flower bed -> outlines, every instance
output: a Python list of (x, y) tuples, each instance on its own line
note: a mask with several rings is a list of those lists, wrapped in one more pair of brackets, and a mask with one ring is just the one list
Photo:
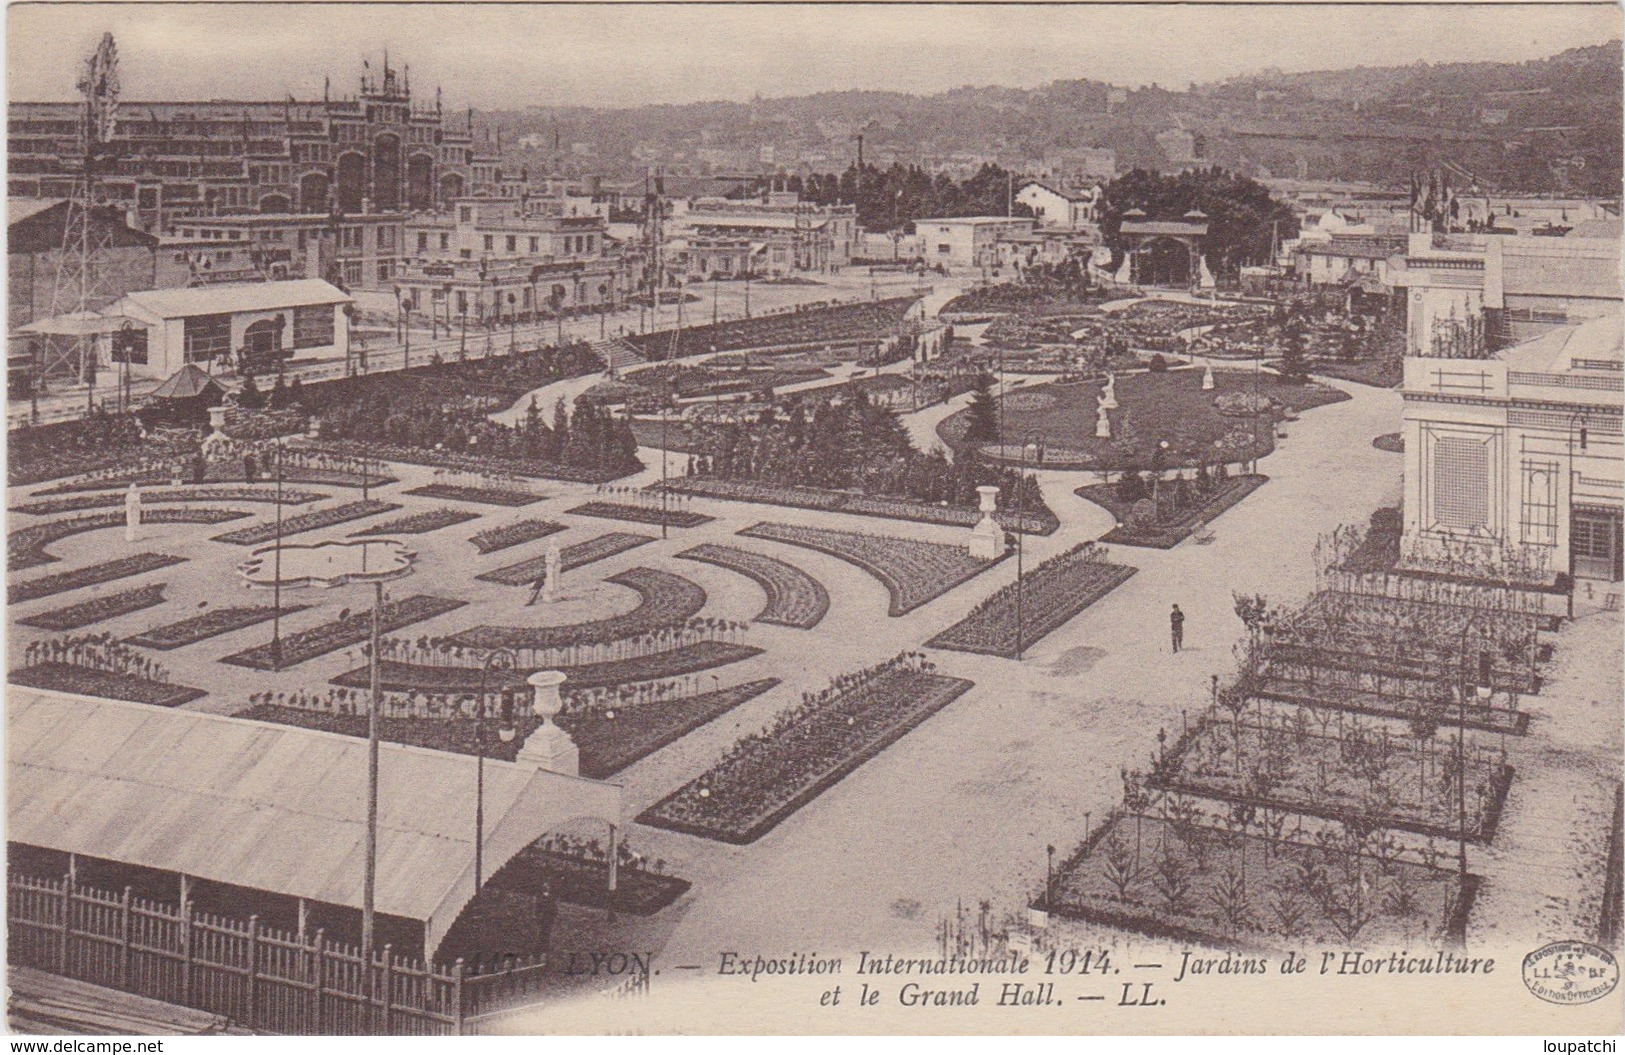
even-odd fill
[[(143, 487), (172, 484), (177, 479), (185, 480), (189, 474), (178, 462), (172, 466), (98, 475), (88, 479), (66, 482), (34, 493), (34, 497), (76, 494), (106, 490), (111, 488), (126, 489), (131, 482)], [(358, 472), (314, 465), (288, 465), (283, 474), (283, 485), (319, 485), (350, 488), (379, 487), (398, 482), (395, 477), (377, 472), (368, 473), (365, 477)], [(221, 484), (274, 483), (274, 476), (269, 478), (262, 469), (253, 481), (247, 481), (242, 464), (238, 461), (216, 461), (209, 464), (203, 484)]]
[[(619, 532), (610, 532), (560, 549), (560, 572), (568, 571), (627, 551), (656, 540), (649, 536)], [(511, 586), (530, 586), (546, 569), (546, 556), (542, 555), (516, 564), (507, 566), (476, 576), (479, 580)]]
[(85, 567), (12, 584), (8, 589), (8, 603), (15, 604), (87, 586), (96, 585), (141, 574), (185, 562), (188, 558), (151, 553), (140, 553)]
[[(1356, 684), (1332, 682), (1324, 678), (1311, 682), (1270, 674), (1263, 679), (1255, 695), (1265, 699), (1323, 709), (1349, 711), (1376, 717), (1408, 720), (1427, 716), (1432, 706), (1426, 697), (1413, 694), (1390, 695), (1361, 688)], [(1464, 723), (1468, 729), (1518, 736), (1527, 734), (1530, 717), (1527, 712), (1479, 705), (1468, 705)], [(1453, 707), (1444, 716), (1444, 725), (1462, 725)]]
[(1404, 454), (1404, 438), (1401, 432), (1380, 434), (1372, 440), (1372, 447), (1389, 453)]
[[(1067, 622), (1136, 573), (1137, 568), (1105, 562), (1103, 550), (1087, 542), (1040, 564), (1024, 577), (1021, 592), (1021, 646), (1032, 645)], [(1017, 585), (1011, 583), (977, 605), (966, 617), (929, 640), (926, 646), (1013, 658), (1017, 653)]]
[[(275, 504), (279, 500), (275, 488), (240, 486), (204, 486), (187, 488), (155, 488), (140, 492), (143, 505), (195, 502), (234, 502)], [(35, 515), (43, 515), (106, 508), (123, 508), (126, 493), (120, 491), (109, 493), (89, 493), (26, 503), (13, 507), (14, 512)], [(283, 505), (303, 505), (328, 498), (326, 493), (283, 488), (281, 499)]]
[(751, 843), (973, 686), (969, 681), (941, 676), (901, 658), (843, 680), (840, 687), (806, 699), (802, 705), (780, 716), (771, 728), (741, 739), (709, 770), (640, 814), (638, 822), (737, 844)]
[(527, 491), (497, 488), (434, 483), (407, 490), (403, 494), (441, 499), (445, 499), (516, 508), (542, 501), (547, 496)]
[[(221, 662), (261, 670), (282, 670), (322, 655), (366, 641), (371, 633), (372, 615), (371, 609), (282, 637), (280, 662), (273, 658), (271, 645), (267, 643), (224, 657)], [(467, 602), (424, 595), (414, 595), (403, 599), (387, 602), (380, 613), (380, 632), (388, 633), (407, 625), (437, 617), (465, 606)]]
[(276, 539), (279, 534), (283, 537), (352, 521), (381, 513), (400, 509), (401, 505), (374, 499), (350, 502), (324, 509), (316, 510), (281, 520), (280, 533), (276, 521), (266, 522), (213, 537), (215, 541), (240, 545), (257, 545)]
[(1074, 493), (1105, 508), (1115, 516), (1121, 526), (1115, 527), (1100, 538), (1102, 542), (1162, 549), (1172, 548), (1237, 504), (1269, 480), (1263, 474), (1248, 474), (1228, 478), (1198, 504), (1188, 508), (1177, 520), (1141, 523), (1134, 518), (1131, 504), (1122, 502), (1116, 484), (1094, 484), (1077, 488)]
[(165, 707), (177, 707), (208, 695), (204, 690), (150, 679), (133, 674), (95, 669), (66, 663), (51, 662), (32, 665), (11, 671), (7, 677), (8, 684)]
[(827, 591), (822, 584), (804, 571), (784, 561), (742, 549), (714, 544), (704, 544), (681, 552), (676, 556), (722, 567), (746, 576), (760, 585), (766, 596), (766, 605), (753, 621), (806, 629), (814, 628), (826, 614), (830, 603)]
[(352, 533), (350, 537), (361, 537), (403, 534), (423, 534), (446, 527), (479, 519), (479, 514), (450, 508), (439, 508), (392, 519)]
[(712, 522), (714, 518), (688, 510), (651, 508), (628, 504), (594, 501), (566, 510), (565, 513), (625, 521), (685, 528), (693, 527)]
[[(574, 690), (633, 684), (640, 682), (679, 677), (739, 662), (761, 654), (762, 649), (721, 641), (702, 641), (682, 647), (628, 658), (550, 668), (562, 670), (567, 676), (567, 688)], [(386, 691), (439, 693), (479, 691), (480, 671), (478, 667), (425, 665), (386, 660), (380, 664), (382, 686)], [(331, 684), (349, 688), (364, 688), (369, 685), (370, 669), (363, 665), (331, 679)], [(521, 669), (518, 674), (528, 674), (531, 670)]]
[(538, 539), (565, 530), (565, 525), (552, 521), (537, 519), (527, 519), (482, 530), (468, 539), (482, 555)]
[(961, 584), (1003, 559), (984, 560), (973, 557), (962, 547), (903, 538), (879, 536), (785, 524), (762, 522), (737, 532), (742, 536), (773, 540), (826, 553), (863, 569), (884, 583), (890, 596), (889, 615), (900, 616), (921, 606)]
[(1465, 838), (1486, 843), (1493, 837), (1513, 772), (1503, 754), (1470, 744), (1464, 754), (1467, 772), (1466, 796), (1461, 799), (1455, 748), (1433, 736), (1419, 740), (1353, 719), (1347, 722), (1333, 712), (1296, 708), (1287, 714), (1263, 712), (1226, 716), (1211, 712), (1200, 717), (1171, 752), (1155, 766), (1147, 780), (1149, 786), (1258, 809), (1293, 812), (1338, 822), (1370, 824), (1439, 838), (1460, 839), (1464, 830), (1459, 804), (1465, 802)]
[(1464, 922), (1477, 886), (1470, 876), (1465, 899), (1460, 899), (1457, 873), (1431, 861), (1407, 859), (1384, 833), (1318, 833), (1317, 837), (1271, 838), (1205, 823), (1201, 810), (1179, 803), (1170, 810), (1175, 819), (1132, 813), (1114, 815), (1059, 871), (1047, 906), (1053, 914), (1183, 943), (1258, 951), (1321, 945), (1379, 948), (1432, 944)]
[(428, 448), (375, 443), (364, 444), (347, 440), (303, 441), (311, 449), (352, 456), (365, 455), (383, 461), (478, 473), (501, 473), (515, 476), (594, 484), (605, 483), (633, 474), (641, 467), (617, 468), (580, 467), (532, 460), (521, 460), (484, 455), (462, 454)]
[(607, 862), (540, 848), (533, 845), (522, 850), (491, 878), (492, 887), (528, 892), (547, 889), (559, 900), (588, 907), (641, 916), (650, 916), (666, 908), (689, 890), (692, 883), (680, 878), (654, 873), (622, 863), (617, 874), (617, 889), (612, 893), (607, 890)]
[[(125, 639), (126, 644), (161, 650), (171, 650), (271, 620), (276, 610), (271, 606), (242, 606), (221, 608), (188, 619), (147, 630)], [(291, 605), (283, 604), (281, 614), (286, 616), (305, 610), (311, 606), (302, 604)]]
[(634, 609), (623, 614), (580, 623), (552, 626), (509, 627), (482, 625), (457, 633), (449, 639), (451, 644), (465, 648), (512, 648), (532, 650), (553, 649), (595, 644), (626, 639), (682, 624), (699, 613), (707, 601), (707, 595), (701, 587), (685, 578), (668, 572), (639, 567), (608, 577), (605, 581), (627, 587), (639, 595), (639, 603)]
[(73, 630), (158, 605), (164, 601), (165, 583), (156, 583), (91, 599), (61, 608), (51, 610), (20, 620), (23, 625), (55, 631)]
[[(7, 534), (8, 569), (12, 571), (23, 570), (59, 561), (57, 557), (45, 551), (48, 544), (79, 533), (125, 525), (126, 517), (123, 511), (93, 514), (14, 529)], [(214, 524), (243, 518), (250, 514), (235, 510), (181, 508), (173, 509), (143, 510), (142, 524)]]
[[(912, 499), (865, 495), (745, 480), (732, 480), (713, 477), (682, 477), (668, 482), (665, 486), (682, 493), (735, 501), (839, 512), (880, 518), (968, 528), (979, 522), (981, 515), (976, 508), (936, 504)], [(1053, 513), (1024, 513), (1018, 518), (1014, 511), (998, 511), (994, 518), (1005, 530), (1040, 535), (1052, 534), (1058, 527), (1058, 520)]]

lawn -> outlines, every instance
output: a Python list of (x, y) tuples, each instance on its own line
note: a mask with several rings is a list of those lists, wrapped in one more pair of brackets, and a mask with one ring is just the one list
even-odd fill
[[(1227, 396), (1244, 403), (1254, 394), (1255, 376), (1251, 371), (1215, 370), (1215, 390), (1202, 391), (1202, 369), (1188, 368), (1118, 375), (1115, 388), (1119, 408), (1108, 412), (1113, 434), (1109, 439), (1096, 438), (1097, 398), (1103, 387), (1101, 381), (1042, 386), (1021, 393), (1021, 402), (1006, 403), (1002, 432), (1008, 441), (1002, 460), (1015, 463), (1021, 454), (1014, 441), (1033, 429), (1043, 436), (1042, 452), (1027, 452), (1030, 464), (1042, 453), (1044, 468), (1109, 470), (1150, 469), (1160, 442), (1169, 444), (1158, 464), (1166, 469), (1224, 462), (1233, 464), (1271, 453), (1274, 440), (1274, 423), (1282, 416), (1349, 399), (1345, 393), (1313, 382), (1295, 386), (1267, 373), (1256, 377), (1259, 395), (1271, 401), (1266, 415), (1220, 413), (1214, 399)], [(938, 425), (938, 434), (950, 447), (963, 447), (969, 411), (961, 410)], [(1051, 403), (1034, 405), (1030, 393), (1054, 393), (1058, 398)], [(1001, 453), (994, 443), (978, 445), (989, 456)]]

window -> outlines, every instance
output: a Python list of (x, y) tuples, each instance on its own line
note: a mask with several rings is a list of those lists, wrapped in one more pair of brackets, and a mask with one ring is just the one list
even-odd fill
[(425, 232), (420, 232), (417, 237), (417, 249), (420, 251), (428, 251), (428, 234)]
[(395, 245), (394, 228), (386, 225), (377, 229), (377, 245), (380, 250), (393, 249)]
[(1555, 546), (1557, 538), (1557, 494), (1558, 464), (1550, 462), (1525, 461), (1523, 465), (1522, 538), (1526, 544)]
[(231, 314), (191, 316), (184, 320), (184, 356), (187, 363), (212, 361), (229, 355), (231, 350)]
[(494, 246), (494, 236), (489, 234), (483, 236), (483, 249), (487, 251), (493, 250)]
[(446, 250), (449, 248), (449, 233), (441, 233), (439, 236), (439, 249)]
[(511, 252), (515, 252), (517, 249), (517, 238), (513, 235), (508, 235), (506, 238), (506, 251)]
[(947, 243), (940, 243), (937, 248), (938, 253), (945, 255), (951, 253), (951, 245)]
[(344, 281), (347, 286), (356, 286), (362, 283), (362, 263), (358, 260), (343, 261), (343, 273)]
[(468, 206), (462, 206), (459, 210), (459, 221), (463, 223), (471, 222), (472, 218), (472, 207)]
[(148, 331), (144, 328), (133, 327), (113, 333), (112, 338), (112, 352), (111, 361), (116, 364), (125, 362), (143, 365), (148, 363)]
[(330, 304), (329, 305), (299, 306), (293, 309), (293, 327), (292, 346), (295, 350), (307, 348), (332, 346), (335, 342), (335, 310)]
[(390, 281), (393, 276), (393, 260), (382, 260), (377, 263), (376, 271), (379, 283), (386, 283)]
[(534, 236), (529, 238), (529, 251), (531, 254), (535, 254), (539, 252), (539, 238)]
[(1438, 438), (1435, 445), (1433, 499), (1434, 517), (1438, 524), (1448, 529), (1469, 530), (1486, 526), (1488, 520), (1489, 482), (1487, 445), (1481, 441), (1456, 437)]

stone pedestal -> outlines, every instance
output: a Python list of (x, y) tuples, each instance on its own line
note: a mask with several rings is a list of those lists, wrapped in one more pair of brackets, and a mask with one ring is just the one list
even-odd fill
[(1215, 389), (1215, 382), (1213, 370), (1210, 362), (1206, 363), (1201, 385), (1201, 390), (1208, 391)]
[(1095, 431), (1095, 438), (1107, 439), (1111, 438), (1111, 428), (1106, 405), (1102, 402), (1097, 409), (1097, 421)]
[(558, 671), (538, 671), (526, 679), (533, 689), (532, 713), (542, 721), (525, 741), (518, 753), (516, 761), (545, 770), (574, 776), (579, 775), (579, 752), (571, 737), (551, 720), (563, 706), (558, 689), (566, 681), (566, 675)]
[(126, 494), (125, 501), (126, 524), (125, 529), (125, 538), (128, 543), (133, 543), (139, 540), (142, 517), (142, 507), (139, 489), (135, 483), (131, 483)]
[(979, 507), (982, 517), (971, 530), (969, 553), (973, 558), (988, 560), (997, 559), (1003, 552), (1003, 531), (993, 517), (996, 506), (996, 498), (1000, 489), (996, 486), (978, 486), (977, 490), (979, 495)]

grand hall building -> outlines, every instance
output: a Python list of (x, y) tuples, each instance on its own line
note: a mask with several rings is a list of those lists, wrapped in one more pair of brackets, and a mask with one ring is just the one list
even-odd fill
[[(495, 190), (503, 182), (498, 161), (475, 148), (470, 111), (459, 121), (442, 111), (438, 90), (432, 103), (413, 102), (409, 73), (391, 69), (386, 58), (381, 73), (364, 69), (356, 96), (325, 95), (320, 101), (121, 102), (111, 145), (114, 159), (100, 189), (108, 203), (126, 209), (140, 228), (161, 233), (178, 217), (243, 213), (326, 213), (334, 206), (348, 214), (437, 210), (466, 195)], [(8, 196), (51, 199), (71, 196), (81, 104), (74, 102), (11, 102), (8, 123)]]

